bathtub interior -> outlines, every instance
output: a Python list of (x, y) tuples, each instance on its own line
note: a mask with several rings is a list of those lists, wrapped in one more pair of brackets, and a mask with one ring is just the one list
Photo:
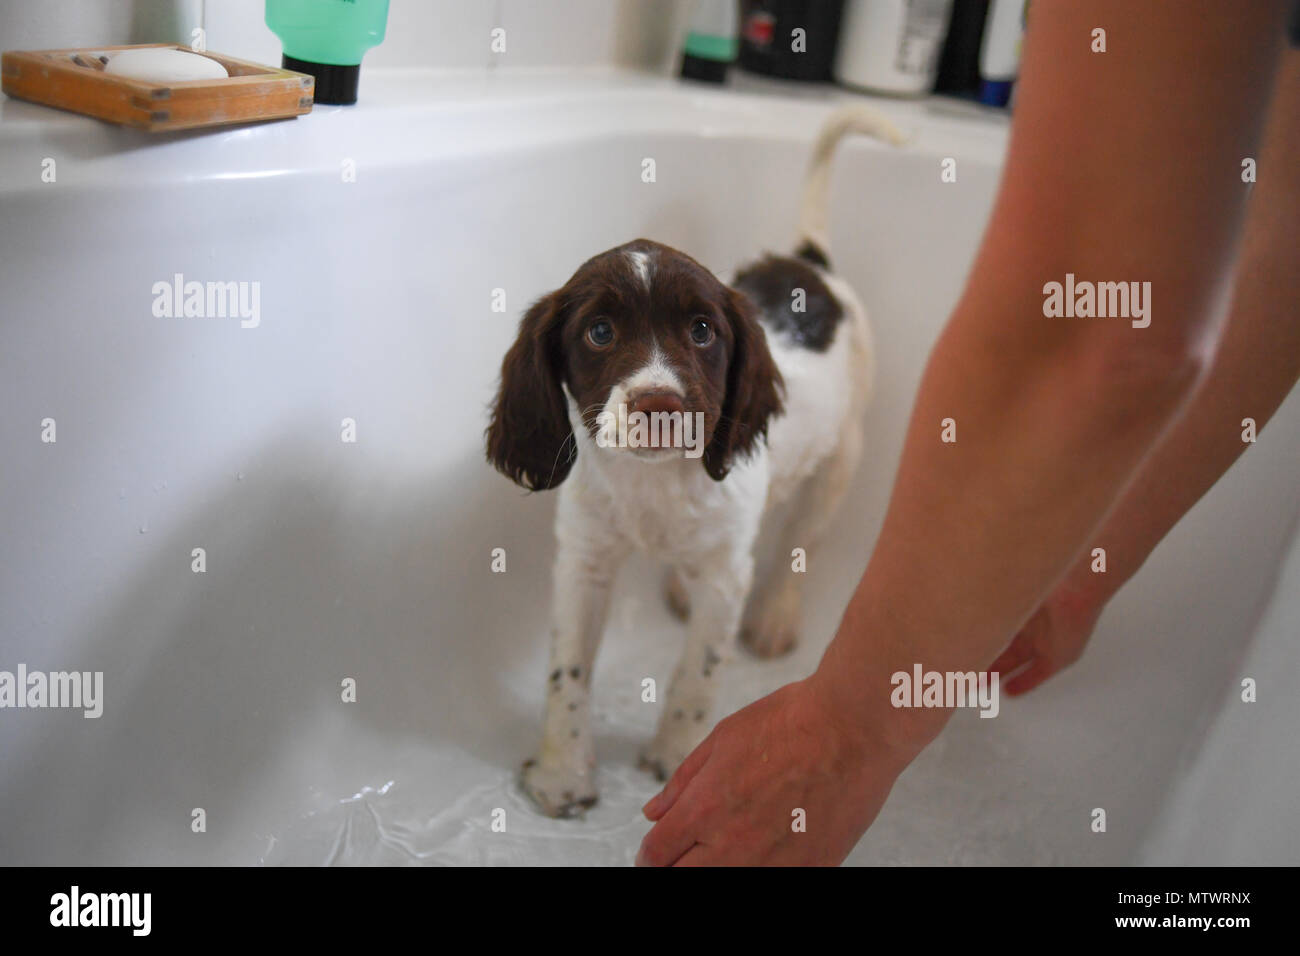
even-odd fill
[[(586, 256), (640, 235), (680, 247), (723, 274), (759, 250), (788, 248), (809, 139), (826, 104), (782, 103), (790, 128), (764, 122), (764, 103), (740, 99), (743, 122), (720, 128), (716, 101), (667, 89), (652, 92), (667, 121), (642, 123), (612, 102), (575, 96), (565, 109), (606, 116), (607, 129), (523, 143), (488, 133), (437, 154), (410, 146), (431, 118), (397, 105), (375, 122), (409, 122), (412, 133), (385, 153), (362, 136), (373, 113), (350, 116), (346, 139), (331, 143), (327, 115), (306, 119), (326, 162), (295, 153), (293, 124), (160, 141), (142, 159), (169, 172), (80, 182), (70, 162), (66, 189), (9, 189), (0, 243), (4, 467), (0, 514), (4, 662), (44, 670), (104, 671), (105, 715), (9, 710), (0, 723), (0, 809), (0, 859), (15, 863), (628, 863), (648, 826), (637, 810), (658, 788), (635, 764), (660, 706), (641, 702), (642, 678), (668, 679), (682, 635), (658, 598), (658, 571), (635, 559), (622, 573), (594, 678), (600, 802), (584, 820), (544, 820), (519, 795), (513, 775), (538, 742), (546, 663), (554, 495), (524, 495), (483, 464), (480, 436), (500, 359), (529, 300), (559, 285)], [(1084, 660), (992, 721), (964, 711), (908, 771), (851, 863), (1131, 863), (1225, 703), (1294, 533), (1300, 409), (1293, 397), (1260, 442), (1178, 529), (1110, 608)], [(996, 185), (997, 165), (985, 157), (963, 165), (958, 184), (939, 184), (937, 149), (924, 139), (900, 151), (853, 141), (836, 160), (832, 230), (835, 263), (868, 303), (877, 336), (879, 370), (864, 463), (835, 532), (810, 554), (804, 643), (787, 659), (760, 662), (739, 654), (723, 680), (720, 715), (812, 670), (879, 528), (923, 360), (958, 294)], [(261, 324), (152, 316), (152, 286), (175, 275), (261, 281)], [(177, 174), (205, 143), (210, 163), (236, 167), (252, 149), (258, 164), (240, 176)], [(336, 158), (361, 154), (356, 183), (341, 183)], [(123, 163), (122, 139), (84, 163)], [(36, 424), (56, 418), (58, 443), (40, 444)], [(1091, 808), (1107, 808), (1108, 833), (1090, 832)], [(492, 549), (505, 548), (507, 573), (490, 572)], [(340, 441), (341, 419), (356, 420), (357, 442)], [(507, 312), (491, 311), (491, 290), (506, 289)], [(195, 547), (207, 550), (207, 572), (190, 570)], [(341, 701), (343, 679), (356, 680), (356, 702)], [(640, 180), (645, 157), (655, 158), (656, 182)], [(206, 811), (206, 832), (192, 832), (193, 809)], [(114, 223), (113, 242), (88, 223)]]

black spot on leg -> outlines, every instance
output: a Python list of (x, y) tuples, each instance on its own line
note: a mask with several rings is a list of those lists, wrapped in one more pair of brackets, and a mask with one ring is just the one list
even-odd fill
[(684, 711), (680, 709), (674, 710), (674, 719), (682, 720), (684, 716)]
[(712, 646), (706, 646), (704, 650), (704, 662), (702, 670), (702, 675), (707, 678), (711, 676), (713, 668), (721, 661), (721, 657), (716, 652)]
[(559, 681), (562, 674), (561, 669), (557, 669), (551, 674), (549, 679), (553, 682)]
[(577, 703), (571, 701), (568, 705), (568, 711), (576, 711), (577, 707)]
[(703, 720), (705, 715), (704, 711), (696, 711), (694, 717), (695, 722), (699, 722)]
[(580, 678), (581, 672), (581, 668), (576, 666), (571, 669), (569, 673), (571, 678), (576, 680)]

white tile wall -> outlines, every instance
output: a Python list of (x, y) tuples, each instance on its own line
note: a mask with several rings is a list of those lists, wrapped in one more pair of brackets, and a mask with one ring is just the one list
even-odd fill
[(386, 40), (368, 55), (367, 61), (376, 66), (434, 66), (442, 68), (480, 68), (487, 65), (489, 57), (489, 34), (494, 22), (498, 0), (391, 0)]
[(134, 43), (165, 42), (190, 43), (192, 30), (201, 24), (202, 0), (5, 0), (0, 5), (0, 50), (39, 49)]
[[(386, 41), (366, 55), (367, 66), (434, 66), (446, 68), (581, 67), (616, 65), (665, 71), (673, 65), (692, 0), (391, 0)], [(270, 64), (280, 63), (280, 42), (264, 23), (265, 0), (4, 0), (0, 5), (0, 49), (25, 49), (137, 42), (190, 42), (192, 29), (204, 24), (208, 49)], [(496, 55), (489, 47), (493, 27), (506, 29), (506, 52)]]
[(279, 65), (281, 52), (279, 40), (264, 23), (265, 0), (204, 0), (204, 17), (208, 49), (233, 56), (275, 66)]
[(608, 0), (499, 0), (498, 25), (506, 30), (506, 53), (494, 55), (494, 66), (549, 66), (559, 64), (585, 66), (613, 62), (614, 30), (620, 4)]

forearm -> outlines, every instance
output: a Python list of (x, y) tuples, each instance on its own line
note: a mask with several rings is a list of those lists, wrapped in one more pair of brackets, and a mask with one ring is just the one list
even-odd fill
[[(1259, 179), (1250, 198), (1231, 312), (1210, 371), (1183, 414), (1147, 460), (1117, 506), (1066, 578), (1066, 586), (1099, 609), (1133, 576), (1172, 527), (1250, 446), (1243, 438), (1244, 419), (1252, 419), (1257, 432), (1270, 419), (1300, 377), (1300, 187), (1295, 157), (1300, 154), (1300, 51), (1285, 54), (1269, 114), (1270, 120), (1258, 161)], [(1091, 549), (1105, 549), (1105, 573), (1094, 571)]]
[[(848, 702), (853, 719), (886, 735), (891, 749), (916, 749), (940, 730), (948, 714), (939, 710), (894, 711), (889, 707), (890, 675), (921, 665), (926, 671), (965, 672), (985, 667), (1068, 567), (1145, 453), (1194, 386), (1198, 366), (1192, 361), (1131, 375), (1125, 387), (1105, 388), (1102, 374), (1089, 362), (1066, 360), (1015, 363), (1009, 376), (1007, 357), (979, 348), (978, 337), (992, 313), (983, 306), (963, 305), (933, 353), (919, 393), (889, 509), (872, 557), (819, 671), (834, 680), (836, 697)], [(940, 421), (955, 418), (956, 442), (941, 442)]]
[[(926, 367), (890, 505), (873, 557), (815, 678), (841, 703), (847, 720), (875, 726), (899, 752), (915, 751), (942, 728), (946, 710), (891, 711), (889, 675), (922, 664), (927, 670), (968, 671), (986, 666), (1070, 564), (1190, 394), (1215, 337), (1217, 311), (1240, 225), (1242, 192), (1232, 176), (1243, 150), (1255, 147), (1281, 33), (1281, 7), (1229, 12), (1217, 4), (1192, 4), (1192, 11), (1160, 5), (1037, 3), (1031, 13), (1020, 99), (1003, 185), (966, 292)], [(1062, 280), (1067, 272), (1096, 281), (1150, 280), (1155, 315), (1146, 329), (1120, 319), (1047, 318), (1043, 310), (1043, 283)], [(1097, 23), (1123, 24), (1130, 49), (1101, 68), (1086, 59), (1088, 30)], [(1175, 21), (1186, 14), (1207, 21), (1205, 34), (1181, 34)], [(1105, 123), (1127, 131), (1119, 138), (1080, 135)], [(941, 421), (954, 419), (956, 442), (941, 441)], [(1160, 177), (1159, 189), (1131, 170), (1147, 168)]]

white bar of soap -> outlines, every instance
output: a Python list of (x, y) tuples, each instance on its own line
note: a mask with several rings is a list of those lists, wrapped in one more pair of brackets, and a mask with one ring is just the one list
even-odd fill
[(125, 50), (112, 54), (104, 69), (104, 73), (152, 82), (178, 82), (222, 78), (230, 76), (225, 67), (215, 60), (198, 54), (174, 49), (157, 48), (149, 49)]

